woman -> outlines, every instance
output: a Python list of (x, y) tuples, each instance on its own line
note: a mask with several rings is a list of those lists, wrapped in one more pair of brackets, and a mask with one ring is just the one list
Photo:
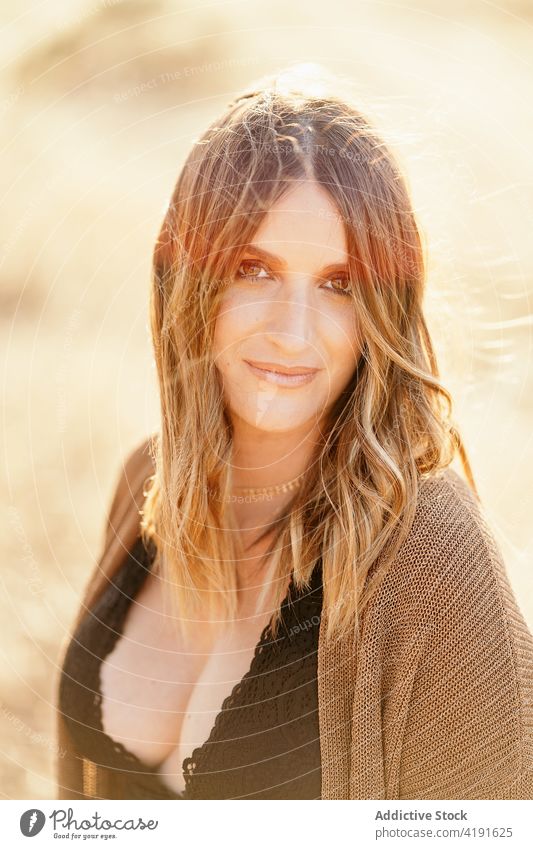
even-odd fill
[[(180, 174), (154, 250), (151, 320), (161, 399), (161, 429), (127, 457), (111, 503), (103, 549), (63, 654), (59, 687), (58, 798), (242, 798), (403, 799), (532, 798), (533, 641), (511, 590), (501, 555), (485, 519), (459, 432), (451, 421), (451, 397), (441, 383), (422, 309), (425, 273), (422, 243), (406, 186), (393, 155), (364, 116), (340, 96), (311, 93), (282, 74), (237, 98), (194, 145)], [(449, 466), (459, 454), (468, 482)]]

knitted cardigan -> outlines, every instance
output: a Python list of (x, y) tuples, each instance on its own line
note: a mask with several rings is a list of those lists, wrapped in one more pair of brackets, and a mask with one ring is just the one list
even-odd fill
[[(449, 467), (420, 481), (414, 523), (380, 586), (365, 608), (357, 634), (342, 640), (325, 640), (326, 613), (320, 619), (318, 658), (318, 696), (323, 799), (533, 799), (533, 639), (512, 591), (502, 556), (477, 497), (459, 475)], [(154, 470), (149, 438), (128, 455), (120, 473), (108, 515), (102, 551), (88, 583), (71, 633), (119, 566), (137, 536), (145, 487)], [(78, 753), (57, 707), (57, 799), (113, 798), (110, 788), (117, 777)], [(59, 671), (71, 638), (63, 640)]]

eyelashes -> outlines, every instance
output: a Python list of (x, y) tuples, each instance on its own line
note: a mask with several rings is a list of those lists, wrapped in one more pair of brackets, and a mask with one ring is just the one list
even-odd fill
[[(267, 266), (262, 262), (257, 260), (245, 259), (239, 264), (236, 274), (237, 278), (244, 281), (256, 281), (272, 279), (272, 277)], [(329, 278), (326, 282), (330, 282), (334, 280), (341, 280), (346, 284), (346, 288), (336, 288), (322, 287), (327, 291), (345, 298), (351, 297), (353, 293), (351, 282), (348, 276), (340, 273)], [(244, 267), (250, 267), (267, 273), (265, 277), (260, 276), (259, 273), (253, 274), (244, 273), (239, 270)]]
[(246, 266), (259, 269), (267, 272), (267, 267), (261, 263), (257, 261), (253, 260), (243, 260), (239, 265), (237, 271), (237, 276), (242, 279), (251, 280), (255, 280), (259, 279), (259, 274), (245, 274), (241, 273), (239, 269)]

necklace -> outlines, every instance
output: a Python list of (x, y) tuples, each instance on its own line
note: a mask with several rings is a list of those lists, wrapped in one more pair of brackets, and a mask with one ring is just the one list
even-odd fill
[(256, 488), (242, 487), (236, 487), (240, 493), (250, 495), (271, 495), (283, 493), (291, 491), (299, 487), (306, 473), (305, 471), (295, 478), (285, 483), (269, 486)]

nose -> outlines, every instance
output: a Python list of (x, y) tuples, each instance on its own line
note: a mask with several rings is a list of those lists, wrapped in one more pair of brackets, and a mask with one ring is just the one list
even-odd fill
[(312, 295), (314, 288), (309, 279), (300, 277), (289, 282), (281, 289), (277, 293), (269, 305), (269, 313), (265, 328), (265, 334), (270, 341), (281, 350), (285, 351), (289, 357), (303, 351), (307, 352), (314, 343), (317, 314), (317, 306), (313, 304)]

